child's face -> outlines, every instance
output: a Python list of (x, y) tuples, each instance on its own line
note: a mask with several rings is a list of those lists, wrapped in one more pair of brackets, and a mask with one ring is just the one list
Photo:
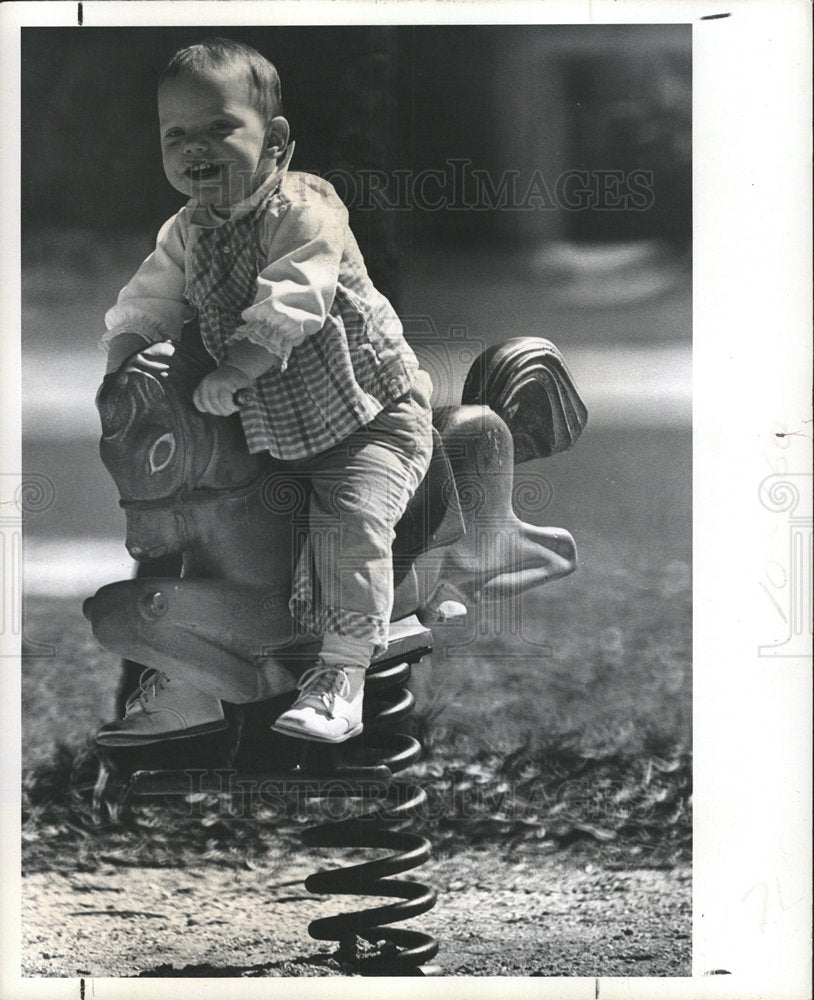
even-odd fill
[(250, 103), (246, 83), (223, 75), (212, 74), (207, 76), (185, 75), (163, 82), (157, 94), (164, 170), (169, 181), (178, 191), (203, 203), (224, 208), (234, 204), (251, 194), (265, 178), (271, 163), (266, 134), (266, 122)]

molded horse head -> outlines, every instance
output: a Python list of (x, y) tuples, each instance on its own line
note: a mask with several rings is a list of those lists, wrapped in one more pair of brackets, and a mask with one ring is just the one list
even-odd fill
[(198, 505), (236, 496), (254, 487), (269, 466), (264, 457), (248, 454), (238, 414), (225, 418), (199, 412), (192, 403), (192, 391), (212, 367), (181, 344), (173, 344), (174, 352), (163, 359), (167, 365), (159, 371), (137, 354), (121, 370), (106, 376), (96, 399), (103, 430), (99, 455), (119, 487), (120, 503), (127, 515), (127, 549), (134, 558), (142, 560), (191, 549), (195, 535), (195, 509)]

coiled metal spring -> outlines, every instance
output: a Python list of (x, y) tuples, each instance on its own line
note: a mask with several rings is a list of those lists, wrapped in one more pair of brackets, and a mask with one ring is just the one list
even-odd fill
[[(356, 817), (309, 828), (301, 836), (306, 846), (384, 849), (390, 852), (383, 858), (311, 875), (304, 884), (313, 893), (392, 897), (399, 901), (315, 920), (308, 926), (309, 934), (317, 940), (338, 940), (340, 956), (348, 958), (365, 974), (422, 975), (418, 967), (432, 958), (438, 952), (438, 941), (418, 931), (388, 926), (429, 911), (436, 903), (436, 891), (420, 883), (394, 878), (427, 862), (432, 848), (427, 838), (408, 831), (416, 812), (428, 798), (422, 788), (406, 780), (396, 778), (388, 782), (385, 797), (369, 812)], [(373, 756), (374, 766), (387, 768), (391, 775), (404, 770), (417, 760), (422, 748), (417, 740), (391, 730), (411, 712), (415, 699), (403, 686), (411, 675), (409, 662), (374, 666), (365, 683), (365, 734), (348, 744), (347, 755), (360, 754), (362, 771)], [(379, 948), (373, 955), (356, 955), (355, 943), (357, 936)]]

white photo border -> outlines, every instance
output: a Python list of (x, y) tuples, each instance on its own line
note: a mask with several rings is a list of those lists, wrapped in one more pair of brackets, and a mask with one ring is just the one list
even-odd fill
[[(409, 996), (534, 997), (801, 999), (810, 995), (811, 831), (811, 633), (789, 642), (794, 609), (810, 607), (811, 468), (810, 297), (811, 253), (811, 6), (804, 0), (738, 0), (724, 4), (686, 0), (611, 0), (505, 3), (450, 0), (363, 2), (107, 2), (80, 3), (6, 3), (0, 9), (3, 76), (2, 227), (2, 473), (12, 479), (20, 474), (20, 162), (19, 133), (20, 27), (27, 25), (106, 26), (279, 23), (296, 24), (691, 23), (693, 27), (694, 231), (693, 428), (695, 809), (693, 977), (677, 979), (408, 979), (385, 987)], [(4, 712), (2, 799), (4, 896), (0, 995), (18, 1000), (79, 996), (78, 980), (20, 979), (19, 796), (19, 675), (5, 659), (2, 680)], [(271, 989), (291, 997), (378, 996), (385, 980), (293, 980), (173, 980), (175, 996), (266, 996)], [(95, 979), (86, 983), (88, 998), (165, 996), (164, 981)], [(785, 586), (779, 590), (771, 566), (785, 571)], [(800, 547), (808, 545), (808, 563), (795, 563)]]

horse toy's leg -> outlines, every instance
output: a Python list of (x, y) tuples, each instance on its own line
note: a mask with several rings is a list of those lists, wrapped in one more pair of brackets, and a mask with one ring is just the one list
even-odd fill
[(436, 621), (440, 604), (452, 598), (469, 607), (482, 602), (504, 601), (571, 572), (576, 568), (576, 546), (570, 533), (560, 528), (537, 527), (518, 518), (512, 506), (514, 479), (514, 449), (512, 436), (505, 422), (492, 410), (482, 406), (462, 406), (448, 409), (439, 414), (436, 420), (454, 471), (466, 533), (453, 544), (420, 557), (420, 564), (440, 560), (438, 586), (418, 615), (424, 623)]

